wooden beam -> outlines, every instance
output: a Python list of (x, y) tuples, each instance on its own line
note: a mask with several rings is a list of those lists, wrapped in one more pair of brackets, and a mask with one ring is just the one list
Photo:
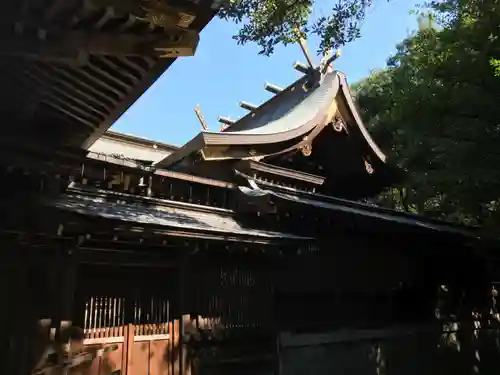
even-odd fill
[(111, 61), (110, 57), (103, 56), (94, 64), (102, 64), (110, 69), (114, 72), (118, 72), (118, 74), (129, 79), (132, 84), (136, 84), (139, 83), (139, 78), (133, 74), (131, 74), (128, 70), (112, 61)]
[(86, 0), (84, 12), (90, 12), (97, 9), (108, 8), (112, 9), (119, 14), (129, 13), (139, 15), (145, 15), (140, 20), (148, 22), (157, 27), (171, 26), (175, 25), (179, 27), (188, 28), (196, 18), (196, 14), (201, 10), (200, 7), (194, 4), (196, 2), (185, 2), (182, 7), (169, 5), (167, 1), (153, 1), (127, 0)]
[[(78, 252), (78, 256), (70, 268), (62, 273), (57, 274), (58, 280), (62, 279), (62, 275), (68, 273), (69, 280), (73, 283), (74, 273), (79, 264), (90, 264), (124, 266), (151, 266), (165, 268), (177, 268), (181, 258), (177, 255), (149, 254), (145, 251), (144, 253), (96, 250), (82, 247), (74, 250)], [(54, 243), (46, 243), (48, 244), (28, 245), (23, 245), (25, 261), (36, 264), (49, 264), (54, 265), (54, 273), (58, 268), (55, 266), (59, 260), (59, 248), (60, 244)], [(1, 264), (14, 264), (20, 256), (14, 250), (0, 255)], [(72, 285), (68, 285), (64, 287), (64, 293), (67, 293), (68, 302), (71, 303)], [(56, 296), (56, 301), (60, 301), (62, 290)], [(69, 314), (70, 307), (66, 306), (64, 309), (65, 314)], [(61, 305), (57, 304), (54, 308), (62, 309)]]
[(235, 121), (227, 117), (220, 116), (219, 118), (218, 116), (218, 121), (221, 123), (229, 126), (234, 124), (235, 122)]
[(67, 30), (56, 35), (49, 35), (44, 39), (19, 35), (3, 36), (0, 40), (0, 56), (15, 56), (46, 61), (81, 61), (82, 52), (90, 54), (107, 56), (111, 55), (120, 57), (149, 55), (169, 58), (194, 55), (199, 39), (197, 31), (173, 29), (158, 35), (151, 34), (142, 36), (133, 34), (104, 32), (97, 30), (92, 32), (74, 31)]
[(287, 178), (287, 179), (300, 181), (316, 185), (321, 185), (325, 182), (325, 178), (321, 176), (310, 174), (268, 164), (249, 160), (242, 160), (237, 164), (237, 168), (241, 168), (241, 170), (245, 171), (252, 176), (256, 172), (261, 172), (265, 174), (278, 176), (276, 178)]
[(305, 39), (304, 36), (301, 31), (297, 28), (295, 32), (299, 40), (299, 45), (304, 55), (309, 66), (309, 70), (314, 68), (314, 63), (313, 65), (312, 59), (308, 50), (307, 44)]
[(53, 79), (70, 90), (77, 92), (82, 95), (87, 91), (91, 91), (92, 95), (86, 93), (85, 98), (93, 102), (99, 104), (108, 111), (111, 111), (113, 107), (117, 105), (116, 100), (111, 97), (106, 95), (103, 91), (96, 87), (83, 81), (73, 74), (63, 68), (48, 64), (42, 64), (42, 66), (37, 66), (36, 70), (40, 72), (50, 79)]
[(327, 69), (331, 69), (332, 71), (334, 70), (333, 63), (335, 60), (341, 56), (341, 50), (337, 50), (335, 54), (330, 57), (323, 62), (322, 63), (321, 69), (323, 73), (325, 73)]
[(239, 104), (241, 108), (245, 109), (249, 111), (252, 111), (258, 108), (258, 106), (252, 104), (244, 101), (241, 101)]
[[(62, 82), (62, 85), (58, 86), (57, 84), (51, 84), (49, 89), (56, 93), (84, 107), (91, 112), (93, 112), (99, 116), (105, 117), (106, 113), (99, 108), (105, 108), (102, 103), (96, 102), (96, 99), (82, 91), (69, 86), (69, 90), (65, 90), (68, 86), (65, 82)], [(46, 82), (51, 78), (45, 79), (40, 77), (31, 70), (25, 70), (24, 74), (37, 82), (41, 85), (46, 87), (50, 85)], [(95, 103), (95, 105), (92, 105), (85, 101), (79, 98), (76, 94), (71, 91), (75, 90), (77, 94)], [(48, 74), (42, 71), (45, 77)], [(65, 89), (63, 89), (59, 86), (63, 86)]]
[(199, 121), (202, 126), (203, 129), (206, 130), (208, 129), (208, 127), (205, 120), (203, 114), (202, 116), (201, 110), (199, 105), (197, 105), (194, 110), (195, 113)]
[(435, 332), (435, 327), (428, 325), (423, 325), (419, 326), (395, 326), (379, 329), (352, 329), (339, 331), (325, 332), (314, 334), (307, 333), (303, 334), (280, 333), (280, 342), (282, 347), (311, 347), (323, 345), (344, 343), (349, 342), (358, 342), (362, 340), (372, 340), (410, 336), (418, 334)]
[(100, 121), (102, 116), (79, 107), (80, 102), (71, 97), (70, 98), (63, 92), (61, 96), (61, 91), (32, 74), (27, 69), (23, 72), (29, 80), (19, 82), (18, 86), (23, 88), (29, 92), (34, 93), (36, 97), (35, 103), (43, 103), (86, 125), (92, 130), (94, 129), (94, 122)]
[(280, 92), (284, 90), (280, 87), (279, 86), (268, 83), (265, 83), (264, 89), (269, 92), (275, 94), (281, 93)]
[[(115, 105), (113, 109), (105, 120), (99, 124), (98, 128), (81, 142), (75, 142), (75, 145), (77, 145), (83, 149), (88, 149), (105, 131), (109, 129), (114, 122), (134, 103), (136, 99), (146, 91), (160, 76), (170, 65), (176, 59), (166, 59), (156, 60), (151, 57), (143, 56), (143, 60), (147, 61), (151, 60), (150, 67), (151, 70), (147, 71), (138, 84), (137, 83), (125, 98)], [(126, 61), (130, 66), (132, 63), (132, 59), (126, 57), (121, 57), (121, 61)]]
[(305, 74), (307, 74), (310, 70), (310, 68), (306, 65), (297, 61), (297, 62), (294, 63), (293, 68), (299, 72)]

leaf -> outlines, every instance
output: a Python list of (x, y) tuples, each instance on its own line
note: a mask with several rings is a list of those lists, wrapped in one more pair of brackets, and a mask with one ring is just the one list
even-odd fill
[(471, 224), (484, 224), (493, 227), (492, 222), (500, 223), (499, 206), (490, 204), (500, 200), (500, 149), (500, 114), (497, 108), (500, 95), (499, 65), (500, 45), (498, 36), (500, 28), (500, 0), (494, 0), (490, 2), (448, 0), (429, 2), (427, 12), (427, 20), (439, 22), (441, 26), (435, 28), (431, 22), (397, 45), (396, 53), (389, 59), (387, 69), (374, 72), (366, 79), (356, 85), (357, 100), (376, 140), (388, 151), (391, 162), (410, 172), (404, 186), (411, 188), (414, 192), (408, 196), (407, 207), (417, 207), (420, 213), (439, 218)]

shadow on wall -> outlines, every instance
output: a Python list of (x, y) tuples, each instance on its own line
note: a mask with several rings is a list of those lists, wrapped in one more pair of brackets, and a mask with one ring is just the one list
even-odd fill
[[(310, 310), (286, 326), (282, 324), (283, 316), (277, 305), (273, 279), (261, 263), (242, 262), (235, 264), (232, 256), (224, 265), (219, 259), (211, 264), (201, 257), (198, 269), (193, 269), (186, 300), (180, 310), (178, 274), (160, 269), (145, 268), (140, 271), (117, 267), (101, 267), (79, 268), (78, 295), (75, 302), (78, 314), (82, 315), (81, 323), (74, 319), (75, 324), (84, 325), (85, 298), (98, 295), (100, 311), (114, 311), (116, 305), (105, 302), (101, 296), (115, 296), (124, 300), (121, 324), (152, 325), (178, 321), (182, 315), (185, 334), (182, 342), (178, 323), (169, 333), (170, 339), (135, 343), (132, 358), (135, 367), (142, 360), (147, 370), (155, 365), (159, 373), (205, 375), (233, 373), (253, 375), (277, 373), (276, 323), (280, 323), (282, 331), (291, 330), (297, 321), (334, 315), (343, 305), (321, 303), (327, 313), (302, 303), (286, 304), (287, 309)], [(403, 335), (359, 337), (348, 336), (345, 340), (314, 345), (288, 346), (283, 343), (279, 351), (281, 362), (281, 375), (318, 374), (394, 375), (433, 374), (498, 374), (500, 326), (497, 304), (498, 288), (489, 282), (492, 278), (481, 264), (468, 261), (460, 266), (450, 265), (444, 285), (430, 278), (430, 297), (424, 296), (434, 316), (424, 331)], [(45, 343), (36, 339), (37, 326), (40, 319), (50, 317), (50, 308), (59, 298), (42, 291), (55, 290), (42, 285), (49, 270), (34, 266), (23, 270), (2, 268), (0, 285), (6, 308), (0, 310), (2, 320), (0, 340), (4, 350), (0, 351), (5, 364), (1, 374), (10, 375), (28, 374)], [(364, 310), (362, 316), (366, 320), (376, 315), (377, 301), (357, 303), (344, 299), (348, 307)], [(171, 301), (168, 316), (155, 314), (161, 304), (151, 303), (153, 295), (164, 301)], [(116, 367), (116, 360), (111, 355), (101, 365), (112, 372)], [(96, 312), (102, 327), (106, 328), (111, 314)], [(315, 336), (319, 337), (331, 328), (323, 326)], [(405, 302), (417, 299), (417, 306), (423, 304), (413, 293)], [(329, 294), (318, 294), (316, 298), (328, 301)], [(300, 280), (302, 284), (311, 276), (303, 272)], [(346, 329), (343, 325), (336, 328), (336, 334)], [(438, 267), (433, 276), (446, 271)], [(380, 331), (389, 331), (385, 322)], [(429, 280), (431, 274), (425, 274), (425, 281)], [(313, 271), (319, 272), (314, 262)]]
[(435, 320), (424, 326), (404, 327), (393, 327), (376, 330), (344, 330), (315, 334), (283, 335), (280, 360), (283, 375), (299, 375), (311, 373), (319, 375), (335, 374), (342, 375), (354, 374), (359, 375), (408, 375), (429, 374), (442, 375), (449, 374), (460, 375), (473, 374), (492, 375), (498, 373), (498, 363), (500, 359), (500, 322), (497, 305), (498, 288), (494, 284), (484, 290), (462, 286), (442, 285), (438, 287)]
[[(488, 307), (476, 308), (469, 314), (463, 311), (465, 298), (460, 301), (461, 312), (452, 307), (453, 295), (450, 286), (441, 286), (434, 325), (421, 326), (409, 331), (396, 327), (370, 331), (339, 330), (333, 333), (299, 334), (295, 336), (302, 343), (291, 344), (282, 338), (279, 357), (282, 375), (323, 374), (391, 375), (450, 374), (497, 374), (497, 364), (500, 358), (498, 314), (496, 308), (497, 289), (495, 285), (490, 290), (491, 303)], [(241, 329), (218, 317), (191, 316), (184, 316), (184, 341), (181, 342), (179, 326), (171, 331), (168, 342), (151, 341), (135, 343), (132, 360), (136, 369), (155, 367), (161, 373), (203, 375), (223, 375), (233, 373), (255, 375), (275, 373), (275, 363), (278, 359), (278, 352), (272, 337), (265, 338), (250, 334), (249, 330)], [(111, 374), (117, 367), (116, 359), (104, 356), (97, 362), (86, 362), (69, 374)], [(38, 339), (24, 340), (24, 347), (31, 341), (33, 358), (39, 358), (49, 344), (46, 327), (38, 330)], [(84, 351), (94, 355), (104, 345), (88, 346)], [(4, 374), (22, 374), (27, 373), (13, 369)], [(74, 349), (78, 352), (81, 345), (75, 341)], [(144, 359), (144, 366), (138, 362)], [(458, 320), (460, 314), (463, 320)]]
[[(51, 328), (51, 319), (41, 319), (38, 323), (38, 329), (31, 339), (31, 354), (27, 350), (24, 360), (31, 363), (25, 370), (30, 369), (26, 373), (37, 375), (56, 374), (74, 375), (113, 374), (119, 374), (121, 371), (114, 371), (119, 367), (120, 363), (115, 363), (118, 358), (110, 358), (110, 354), (118, 349), (117, 345), (98, 345), (84, 346), (84, 330), (64, 323), (56, 337), (55, 334), (56, 329)], [(14, 369), (14, 373), (20, 374), (24, 374), (23, 370), (15, 372), (20, 369)], [(35, 361), (30, 362), (30, 358)]]

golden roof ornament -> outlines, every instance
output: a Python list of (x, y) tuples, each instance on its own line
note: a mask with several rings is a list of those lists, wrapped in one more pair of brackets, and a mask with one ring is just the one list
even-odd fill
[(138, 19), (149, 23), (151, 28), (158, 27), (165, 28), (178, 27), (186, 29), (192, 24), (196, 17), (194, 14), (182, 11), (165, 3), (165, 1), (159, 0), (144, 0), (144, 5), (140, 7), (145, 11), (145, 17), (137, 17)]

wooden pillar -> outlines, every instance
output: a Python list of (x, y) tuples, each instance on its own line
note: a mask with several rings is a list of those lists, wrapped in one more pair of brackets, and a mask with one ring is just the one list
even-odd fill
[(52, 310), (53, 314), (52, 321), (52, 336), (56, 338), (60, 336), (61, 330), (67, 327), (71, 326), (73, 318), (73, 310), (75, 297), (77, 268), (78, 263), (77, 254), (74, 249), (60, 248), (59, 254), (50, 271), (53, 274), (50, 276), (52, 281), (53, 305)]
[[(1, 282), (0, 289), (2, 297), (2, 304), (3, 308), (0, 311), (1, 326), (0, 327), (0, 360), (7, 365), (7, 372), (10, 362), (9, 352), (10, 348), (10, 337), (13, 328), (10, 322), (15, 321), (16, 313), (15, 309), (16, 307), (16, 290), (12, 287), (15, 280), (16, 271), (13, 264), (9, 263), (2, 263), (0, 270), (0, 278)], [(8, 248), (4, 251), (15, 252), (16, 248)]]
[(63, 258), (61, 274), (62, 278), (62, 289), (61, 322), (63, 324), (71, 325), (72, 323), (74, 312), (74, 306), (78, 266), (77, 253), (75, 249), (70, 249), (64, 254)]
[(9, 333), (8, 337), (9, 345), (7, 355), (7, 374), (20, 374), (26, 371), (26, 365), (30, 362), (26, 355), (28, 354), (24, 347), (27, 330), (27, 323), (25, 318), (27, 314), (27, 309), (29, 305), (27, 298), (29, 298), (29, 291), (26, 287), (27, 276), (26, 249), (22, 246), (18, 246), (13, 250), (17, 252), (17, 261), (14, 266), (13, 283), (12, 287), (14, 294), (9, 306), (10, 318), (4, 323), (9, 324)]
[(124, 340), (122, 354), (122, 360), (121, 371), (122, 375), (133, 375), (132, 368), (132, 353), (134, 341), (134, 324), (126, 324), (124, 331)]
[(179, 375), (186, 375), (191, 373), (190, 369), (190, 365), (188, 362), (186, 343), (186, 333), (185, 331), (186, 325), (190, 323), (190, 316), (189, 305), (187, 299), (187, 294), (189, 290), (188, 284), (189, 272), (189, 256), (186, 256), (182, 261), (179, 270)]
[(179, 345), (179, 375), (185, 375), (185, 352), (184, 343), (185, 331), (184, 326), (183, 317), (185, 313), (185, 280), (186, 266), (187, 260), (185, 257), (181, 262), (179, 269)]

